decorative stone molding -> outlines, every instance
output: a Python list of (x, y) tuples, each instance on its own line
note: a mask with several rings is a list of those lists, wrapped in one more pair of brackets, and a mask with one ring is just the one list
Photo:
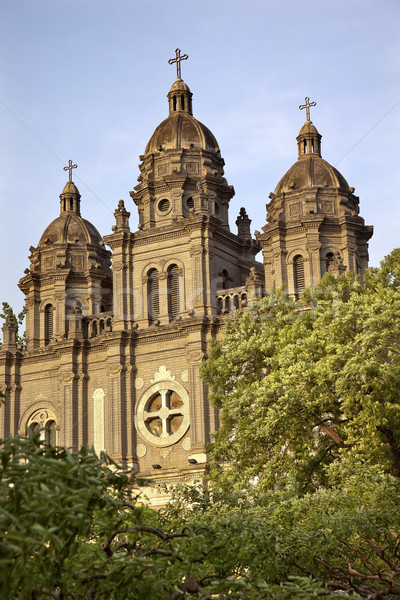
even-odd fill
[(75, 374), (70, 372), (64, 372), (66, 373), (61, 373), (59, 376), (59, 383), (63, 385), (66, 385), (72, 382), (72, 381), (75, 377)]
[(138, 379), (137, 377), (134, 384), (136, 389), (138, 390), (142, 389), (144, 385), (144, 381), (143, 379), (139, 377)]
[(191, 447), (191, 439), (190, 437), (186, 437), (182, 442), (182, 448), (186, 451), (190, 451)]
[(183, 370), (181, 374), (181, 380), (184, 382), (188, 382), (189, 378), (189, 375), (188, 370)]
[(193, 365), (201, 363), (203, 361), (205, 354), (200, 350), (192, 350), (188, 352), (187, 359), (189, 363)]
[(147, 452), (147, 448), (145, 444), (141, 444), (141, 443), (137, 445), (136, 450), (136, 454), (138, 458), (141, 458), (145, 456)]
[(155, 383), (161, 381), (174, 381), (176, 376), (172, 376), (170, 370), (167, 370), (165, 365), (161, 365), (159, 368), (158, 372), (154, 372), (154, 377), (151, 381), (151, 383)]

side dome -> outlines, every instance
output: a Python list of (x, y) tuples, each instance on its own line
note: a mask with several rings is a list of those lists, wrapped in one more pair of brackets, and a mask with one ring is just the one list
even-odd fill
[(38, 248), (52, 244), (73, 244), (80, 243), (85, 244), (102, 245), (102, 237), (94, 225), (79, 215), (68, 213), (63, 213), (47, 226), (39, 241)]
[(308, 119), (301, 128), (297, 137), (298, 149), (298, 161), (294, 164), (290, 168), (281, 179), (276, 187), (274, 194), (277, 195), (299, 189), (319, 187), (321, 188), (328, 187), (341, 188), (347, 191), (349, 187), (347, 182), (340, 172), (321, 157), (321, 136), (313, 123)]
[(349, 186), (347, 182), (340, 172), (321, 157), (310, 155), (304, 158), (301, 158), (294, 164), (290, 168), (281, 179), (276, 187), (274, 194), (277, 195), (287, 192), (291, 192), (296, 189), (300, 189), (317, 187), (321, 188), (328, 187), (340, 188), (348, 190)]

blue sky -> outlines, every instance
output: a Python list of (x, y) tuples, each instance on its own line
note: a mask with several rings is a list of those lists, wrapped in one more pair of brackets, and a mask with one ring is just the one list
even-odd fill
[(169, 114), (166, 95), (175, 77), (175, 68), (167, 64), (177, 47), (190, 56), (182, 65), (182, 76), (193, 92), (193, 112), (215, 135), (226, 163), (225, 176), (237, 192), (231, 203), (231, 229), (241, 206), (245, 206), (252, 221), (252, 231), (265, 225), (265, 204), (281, 177), (297, 159), (296, 137), (306, 115), (297, 108), (307, 96), (318, 103), (310, 115), (322, 136), (322, 156), (339, 169), (360, 198), (362, 217), (376, 229), (370, 244), (370, 265), (374, 265), (399, 244), (400, 202), (398, 176), (400, 160), (400, 4), (399, 0), (204, 0), (107, 0), (14, 0), (0, 4), (0, 116), (1, 288), (0, 301), (6, 300), (20, 311), (24, 298), (16, 285), (28, 264), (29, 246), (36, 246), (44, 229), (59, 213), (59, 196), (68, 177), (62, 168), (70, 158), (79, 165), (73, 177), (82, 195), (81, 212), (104, 236), (112, 231), (114, 209), (121, 197), (131, 212), (131, 228), (136, 230), (137, 218), (129, 193), (137, 183), (139, 157), (154, 129)]

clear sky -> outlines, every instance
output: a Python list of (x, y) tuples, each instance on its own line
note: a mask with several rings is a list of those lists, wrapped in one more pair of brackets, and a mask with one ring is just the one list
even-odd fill
[(137, 229), (137, 212), (128, 194), (137, 183), (139, 157), (156, 126), (169, 114), (166, 96), (177, 72), (167, 62), (178, 46), (190, 58), (182, 64), (182, 76), (193, 92), (193, 114), (215, 134), (226, 163), (225, 176), (236, 191), (230, 210), (232, 231), (240, 206), (245, 206), (252, 221), (252, 231), (265, 225), (265, 204), (281, 177), (297, 159), (296, 136), (306, 117), (298, 108), (306, 96), (317, 103), (310, 116), (322, 135), (322, 156), (339, 169), (360, 198), (362, 217), (376, 229), (370, 244), (370, 265), (374, 265), (399, 244), (400, 86), (400, 0), (80, 0), (4, 0), (0, 4), (0, 196), (1, 207), (0, 264), (0, 301), (6, 300), (20, 311), (24, 297), (16, 286), (28, 264), (29, 246), (36, 246), (46, 226), (59, 215), (59, 196), (68, 178), (62, 167), (71, 159), (80, 166), (72, 176), (81, 193), (82, 215), (93, 223), (103, 235), (110, 233), (118, 200), (122, 198), (131, 214), (131, 229)]

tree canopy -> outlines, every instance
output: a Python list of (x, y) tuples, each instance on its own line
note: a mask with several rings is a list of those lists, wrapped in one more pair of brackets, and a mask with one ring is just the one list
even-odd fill
[(326, 273), (317, 287), (305, 291), (301, 302), (296, 303), (282, 291), (277, 291), (249, 306), (247, 310), (237, 312), (226, 322), (222, 339), (212, 343), (202, 374), (211, 389), (211, 401), (221, 409), (221, 427), (209, 448), (214, 466), (213, 473), (221, 485), (242, 489), (257, 481), (257, 487), (278, 487), (296, 481), (299, 491), (306, 492), (336, 482), (358, 466), (379, 467), (385, 472), (400, 475), (400, 251), (395, 249), (382, 263), (380, 268), (367, 270), (363, 283), (352, 273), (336, 277)]

